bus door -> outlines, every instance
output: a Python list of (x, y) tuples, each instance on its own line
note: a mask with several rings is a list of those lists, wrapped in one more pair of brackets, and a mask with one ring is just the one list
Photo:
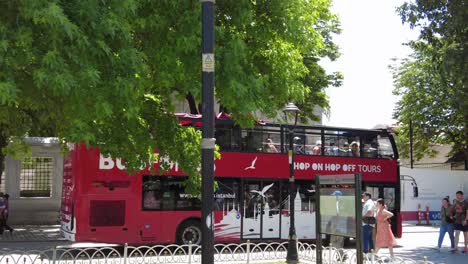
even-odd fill
[(379, 198), (383, 198), (387, 206), (387, 210), (391, 211), (394, 215), (395, 216), (391, 218), (392, 230), (394, 234), (397, 234), (397, 215), (398, 209), (397, 211), (396, 196), (396, 188), (392, 186), (388, 186), (369, 183), (370, 184), (365, 184), (364, 183), (366, 192), (368, 192), (372, 195), (372, 199), (375, 201)]
[(280, 239), (280, 196), (279, 181), (261, 180), (256, 180), (254, 181), (244, 181), (243, 186), (243, 202), (242, 233), (242, 239), (260, 239), (267, 238)]

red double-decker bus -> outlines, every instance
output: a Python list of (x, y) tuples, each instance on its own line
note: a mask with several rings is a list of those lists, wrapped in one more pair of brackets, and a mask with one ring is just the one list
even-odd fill
[[(201, 242), (201, 201), (185, 192), (183, 182), (187, 178), (175, 162), (171, 162), (171, 169), (162, 175), (152, 175), (148, 169), (133, 175), (128, 175), (121, 160), (102, 156), (98, 149), (76, 144), (71, 146), (69, 155), (64, 162), (62, 205), (61, 212), (61, 231), (67, 239), (75, 241), (92, 241), (113, 243), (154, 244)], [(217, 189), (214, 193), (215, 240), (219, 242), (233, 242), (245, 240), (276, 240), (287, 239), (289, 224), (289, 166), (287, 153), (289, 140), (286, 125), (258, 123), (254, 128), (244, 129), (234, 124), (233, 120), (220, 118), (216, 120), (216, 143), (220, 146), (221, 159), (215, 161), (215, 177)], [(296, 181), (295, 210), (295, 221), (298, 239), (315, 239), (315, 176), (357, 173), (362, 175), (363, 189), (371, 193), (374, 198), (385, 198), (388, 207), (394, 214), (392, 228), (397, 237), (401, 237), (402, 227), (400, 208), (400, 182), (397, 150), (392, 134), (385, 129), (368, 130), (318, 126), (297, 126), (294, 135), (294, 173)], [(201, 120), (199, 116), (179, 115), (181, 125), (199, 127)], [(153, 166), (158, 169), (158, 162)]]

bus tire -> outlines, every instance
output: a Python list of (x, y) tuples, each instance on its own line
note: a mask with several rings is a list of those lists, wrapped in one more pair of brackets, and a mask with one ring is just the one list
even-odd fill
[(199, 245), (201, 244), (202, 230), (200, 221), (191, 219), (193, 220), (188, 220), (183, 222), (179, 227), (177, 231), (176, 240), (178, 244), (187, 245), (191, 240), (192, 244)]

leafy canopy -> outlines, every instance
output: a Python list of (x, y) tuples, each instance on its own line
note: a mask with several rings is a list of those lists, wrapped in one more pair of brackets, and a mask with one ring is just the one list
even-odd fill
[[(104, 153), (125, 158), (127, 167), (132, 170), (154, 158), (153, 149), (178, 161), (181, 168), (191, 176), (198, 175), (197, 168), (200, 162), (199, 133), (192, 129), (181, 127), (173, 116), (177, 104), (191, 94), (198, 103), (201, 97), (201, 21), (200, 2), (191, 0), (117, 0), (5, 0), (0, 2), (0, 134), (7, 138), (43, 134), (59, 136), (64, 142), (84, 142), (90, 146), (99, 146)], [(217, 99), (241, 125), (252, 125), (257, 110), (273, 117), (290, 100), (304, 106), (303, 119), (316, 119), (312, 112), (311, 102), (327, 109), (328, 103), (322, 89), (340, 80), (340, 75), (328, 75), (317, 63), (320, 58), (326, 56), (333, 59), (338, 56), (337, 47), (331, 42), (331, 34), (339, 32), (337, 17), (329, 11), (331, 0), (241, 0), (237, 1), (216, 1), (216, 33), (215, 56), (216, 60), (215, 93)], [(198, 177), (190, 177), (197, 183)]]
[[(392, 69), (394, 74), (395, 88), (394, 93), (403, 97), (395, 111), (395, 116), (402, 124), (401, 132), (403, 142), (407, 142), (409, 120), (413, 120), (416, 158), (421, 158), (431, 142), (452, 144), (454, 153), (461, 152), (468, 160), (468, 111), (467, 62), (468, 54), (466, 50), (468, 43), (468, 31), (466, 25), (468, 14), (465, 2), (461, 0), (447, 1), (420, 0), (406, 3), (398, 9), (403, 21), (413, 27), (420, 29), (420, 36), (418, 41), (408, 43), (414, 52), (410, 57), (405, 59), (399, 64), (393, 65)], [(402, 154), (409, 152), (406, 146)], [(427, 133), (423, 133), (425, 129)]]

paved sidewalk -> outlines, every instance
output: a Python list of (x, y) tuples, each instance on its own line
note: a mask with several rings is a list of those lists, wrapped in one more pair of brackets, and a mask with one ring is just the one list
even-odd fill
[(60, 230), (60, 225), (43, 225), (39, 226), (27, 225), (25, 226), (13, 226), (14, 230), (13, 232), (8, 231), (4, 231), (4, 232), (0, 237), (0, 243), (9, 242), (46, 242), (61, 241), (65, 241), (65, 239), (61, 237)]
[[(439, 264), (464, 264), (468, 263), (468, 253), (464, 254), (460, 252), (456, 253), (450, 253), (450, 241), (447, 233), (443, 242), (441, 251), (437, 251), (437, 243), (439, 235), (439, 226), (420, 226), (404, 224), (403, 229), (403, 236), (401, 239), (397, 239), (399, 246), (394, 249), (396, 256), (407, 257), (416, 260), (423, 261), (426, 257), (428, 261)], [(463, 249), (464, 244), (463, 235), (460, 233), (459, 248)], [(388, 249), (382, 249), (379, 253), (388, 254)]]
[(25, 225), (23, 226), (11, 226), (15, 229), (12, 233), (5, 231), (0, 237), (0, 250), (4, 251), (13, 250), (46, 250), (55, 247), (65, 247), (69, 248), (71, 247), (76, 248), (91, 247), (118, 246), (114, 244), (98, 243), (78, 243), (67, 240), (60, 235), (60, 225)]
[[(445, 238), (441, 252), (436, 250), (439, 228), (438, 226), (417, 226), (408, 224), (404, 224), (403, 231), (403, 238), (397, 239), (398, 245), (394, 250), (396, 256), (404, 257), (422, 261), (426, 257), (428, 261), (439, 264), (464, 264), (468, 263), (468, 254), (458, 253), (451, 253), (449, 250), (450, 242), (447, 234)], [(53, 248), (54, 246), (63, 247), (86, 247), (115, 246), (113, 245), (98, 243), (77, 243), (64, 240), (60, 235), (59, 225), (52, 226), (14, 226), (15, 230), (11, 235), (7, 230), (3, 235), (0, 235), (0, 250), (43, 250)], [(388, 255), (388, 249), (381, 249), (378, 255)], [(459, 248), (463, 248), (463, 236), (460, 236)]]

